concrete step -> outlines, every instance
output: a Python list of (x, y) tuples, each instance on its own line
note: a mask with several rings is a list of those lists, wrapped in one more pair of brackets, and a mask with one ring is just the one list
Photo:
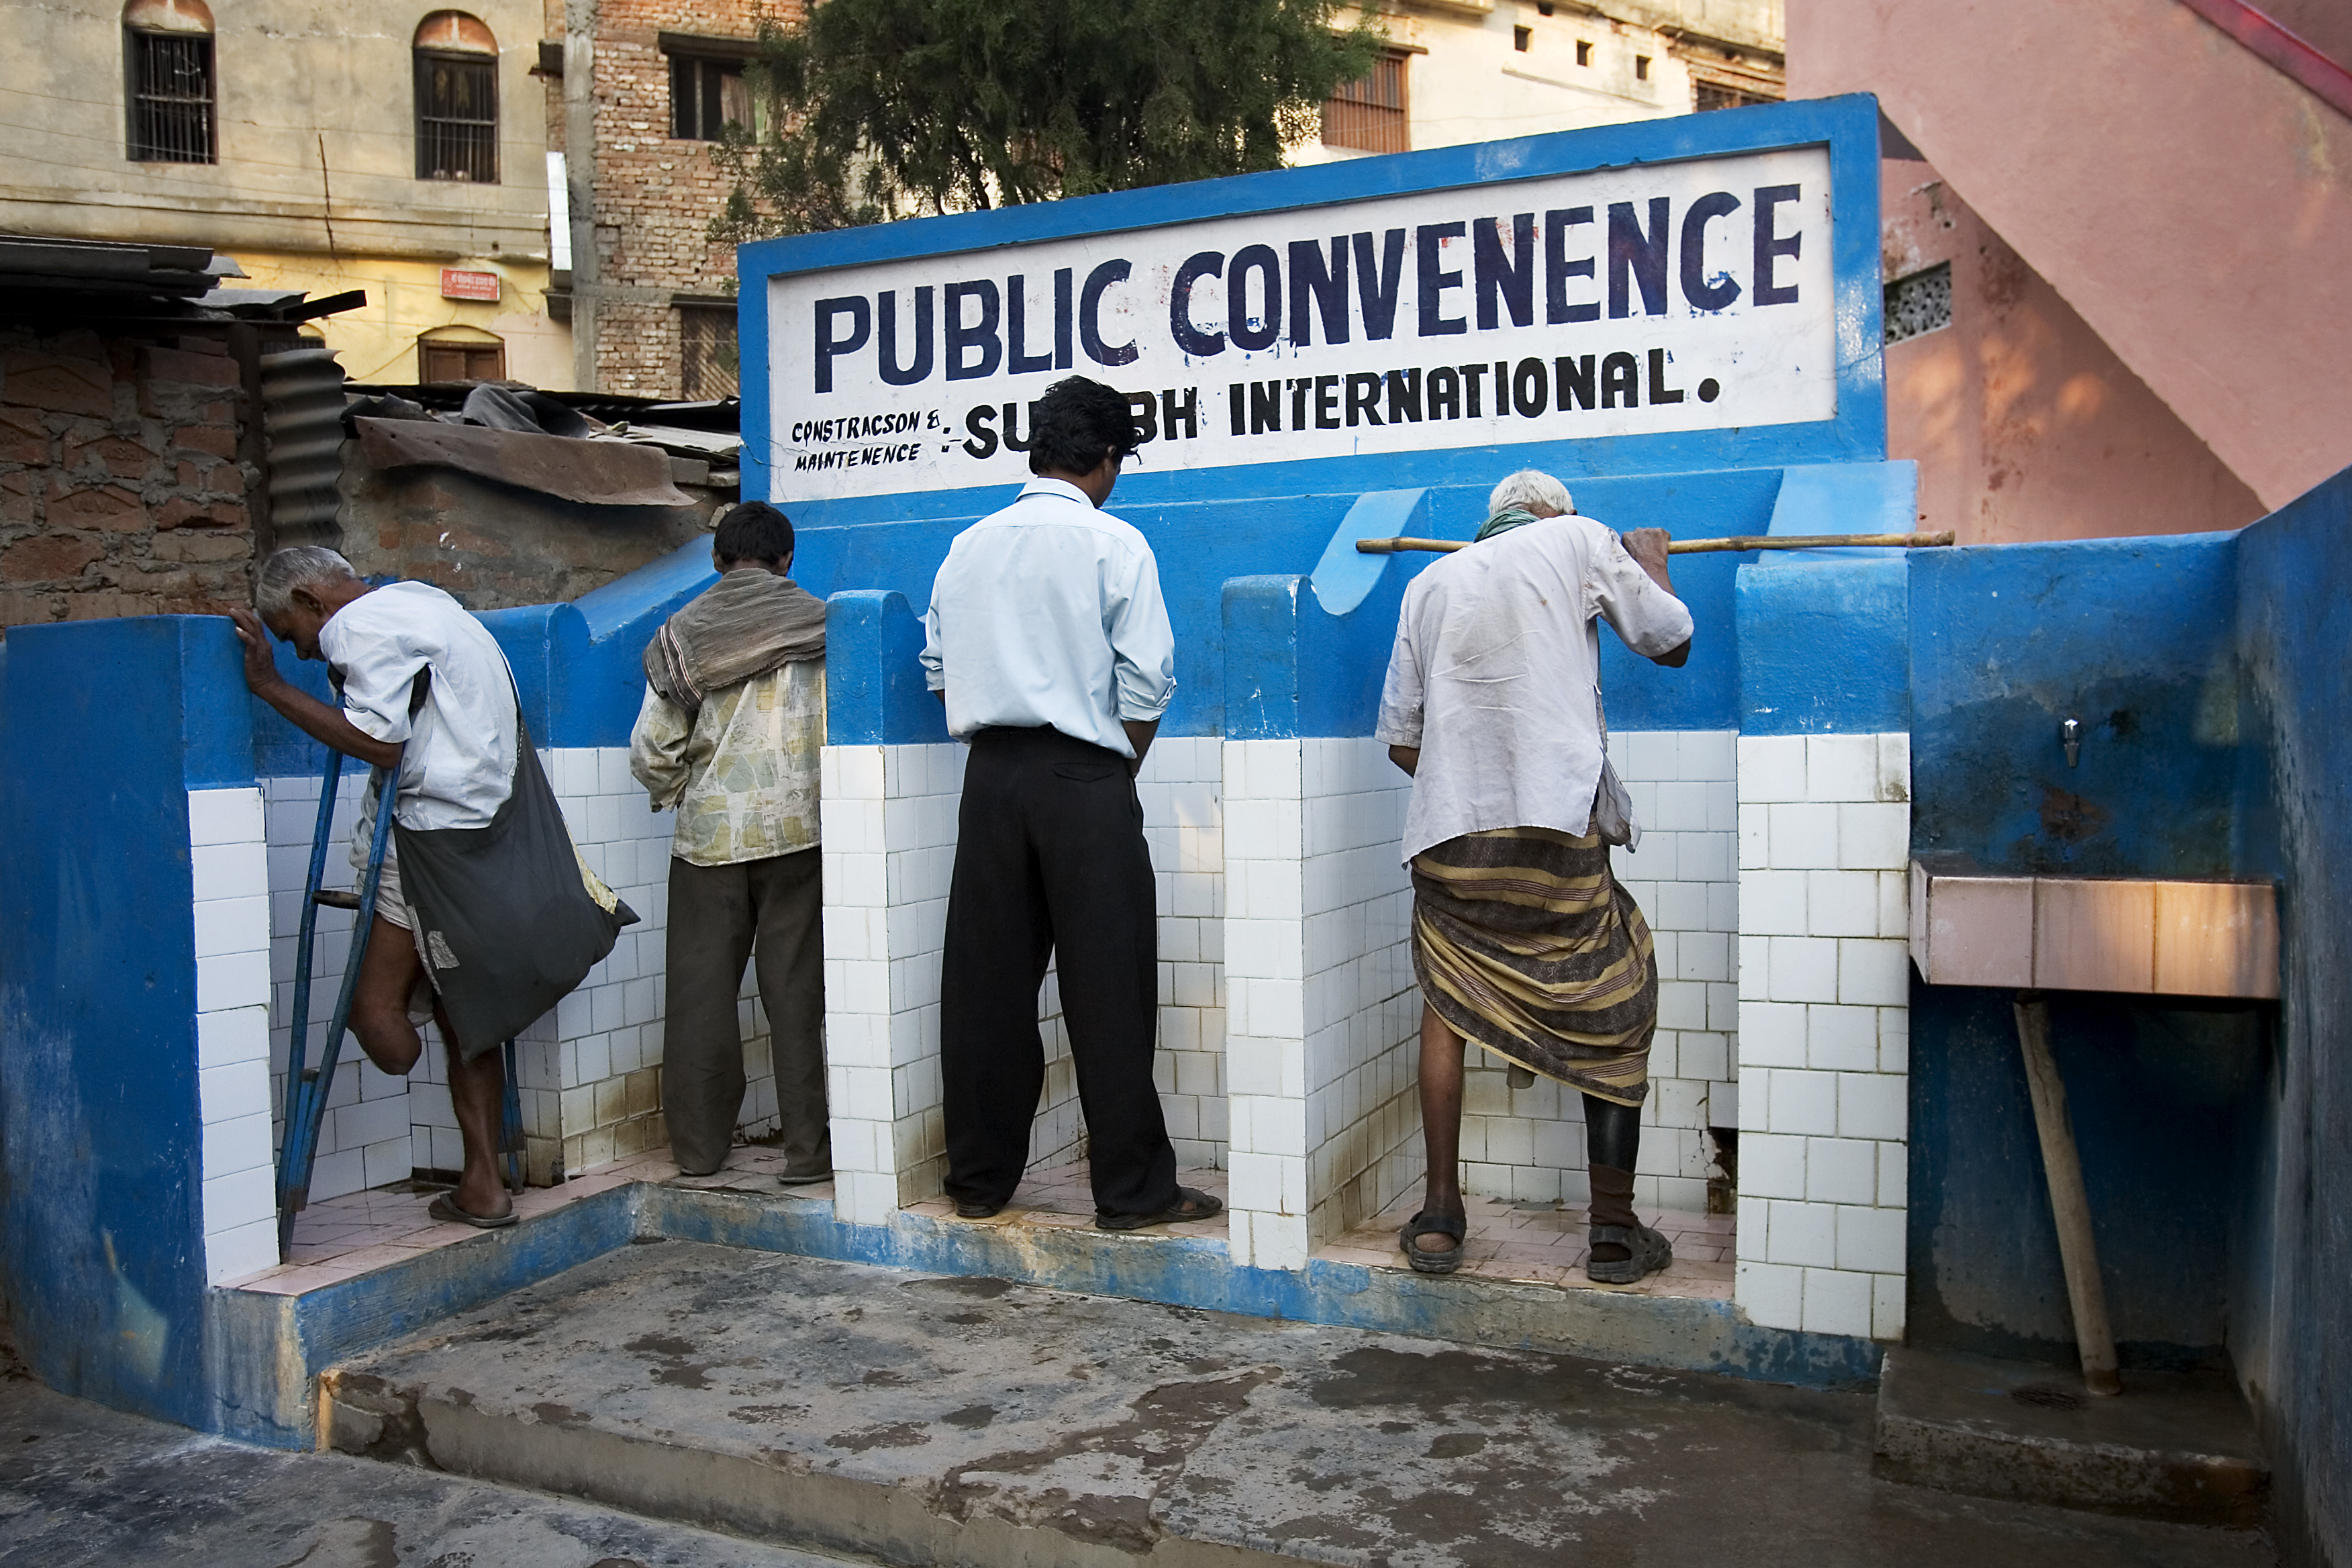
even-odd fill
[(1994, 1510), (1872, 1479), (1868, 1397), (1053, 1290), (987, 1277), (949, 1276), (646, 1237), (410, 1340), (332, 1368), (322, 1380), (322, 1426), (334, 1447), (593, 1500), (644, 1514), (910, 1568), (1123, 1568), (1311, 1562), (1417, 1568), (1488, 1568), (1559, 1561), (1713, 1561), (1736, 1540), (1744, 1567), (1983, 1563), (2057, 1568), (2266, 1562), (2239, 1539), (2027, 1508)]
[(2090, 1396), (2071, 1369), (1906, 1347), (1887, 1352), (1880, 1384), (1874, 1468), (1885, 1479), (1967, 1494), (2197, 1524), (2251, 1528), (2263, 1522), (2270, 1474), (2248, 1413), (2231, 1381), (2222, 1373), (2126, 1372), (2121, 1397)]

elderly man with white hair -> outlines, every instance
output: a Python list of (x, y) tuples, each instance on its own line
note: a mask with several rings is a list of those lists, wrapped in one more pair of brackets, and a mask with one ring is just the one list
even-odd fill
[[(256, 610), (232, 609), (251, 692), (314, 740), (380, 769), (399, 768), (392, 785), (394, 821), (348, 1026), (377, 1068), (394, 1077), (413, 1069), (424, 1048), (415, 1023), (429, 1009), (446, 1044), (450, 1099), (462, 1140), (464, 1166), (457, 1189), (432, 1201), (433, 1216), (488, 1229), (515, 1223), (497, 1167), (505, 1083), (500, 1044), (549, 1007), (609, 951), (619, 925), (636, 919), (579, 861), (522, 725), (515, 680), (492, 635), (449, 594), (422, 582), (367, 584), (338, 552), (308, 545), (274, 552), (257, 574)], [(271, 635), (291, 644), (301, 659), (325, 661), (342, 706), (331, 707), (283, 679), (269, 647)], [(371, 778), (351, 847), (353, 868), (364, 870), (380, 799)]]
[(1694, 623), (1669, 582), (1666, 531), (1643, 528), (1622, 535), (1580, 515), (1559, 479), (1528, 469), (1498, 483), (1475, 542), (1431, 564), (1406, 589), (1375, 735), (1413, 781), (1402, 851), (1413, 884), (1412, 957), (1423, 997), (1419, 1080), (1428, 1161), (1424, 1203), (1400, 1239), (1416, 1271), (1450, 1274), (1461, 1262), (1466, 1228), (1457, 1159), (1465, 1038), (1527, 1073), (1544, 1075), (1580, 1091), (1586, 1113), (1591, 1193), (1588, 1277), (1603, 1283), (1632, 1283), (1672, 1262), (1668, 1242), (1633, 1212), (1633, 1174), (1658, 994), (1649, 929), (1611, 868), (1608, 847), (1635, 837), (1629, 799), (1608, 764), (1600, 687), (1598, 623), (1603, 617), (1633, 651), (1671, 668), (1687, 661)]

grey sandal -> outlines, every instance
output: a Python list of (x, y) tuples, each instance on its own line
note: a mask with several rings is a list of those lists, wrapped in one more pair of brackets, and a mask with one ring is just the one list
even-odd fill
[[(1590, 1227), (1590, 1245), (1585, 1268), (1588, 1279), (1600, 1284), (1633, 1284), (1648, 1274), (1666, 1268), (1673, 1261), (1672, 1246), (1660, 1232), (1638, 1223), (1632, 1226), (1596, 1225)], [(1626, 1250), (1627, 1258), (1604, 1261), (1592, 1255), (1599, 1247), (1612, 1245)]]
[[(1458, 1268), (1463, 1257), (1466, 1223), (1465, 1216), (1439, 1215), (1423, 1212), (1418, 1214), (1402, 1228), (1400, 1243), (1414, 1271), (1433, 1275), (1451, 1274)], [(1450, 1238), (1455, 1245), (1444, 1250), (1423, 1249), (1416, 1245), (1420, 1237), (1436, 1235)]]

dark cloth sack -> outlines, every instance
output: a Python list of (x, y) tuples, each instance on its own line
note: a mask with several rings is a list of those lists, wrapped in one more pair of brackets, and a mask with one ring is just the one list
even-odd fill
[(415, 921), (416, 942), (466, 1059), (499, 1047), (553, 1007), (612, 950), (620, 929), (640, 918), (590, 873), (577, 854), (525, 727), (518, 725), (518, 759), (509, 797), (486, 827), (414, 830), (394, 821), (403, 888)]

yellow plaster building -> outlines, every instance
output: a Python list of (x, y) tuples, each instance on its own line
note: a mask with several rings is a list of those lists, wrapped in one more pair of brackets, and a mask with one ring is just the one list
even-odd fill
[(1379, 0), (1370, 8), (1392, 46), (1371, 77), (1349, 88), (1325, 107), (1322, 140), (1291, 150), (1292, 163), (1306, 163), (1590, 127), (1777, 100), (1784, 95), (1783, 0)]
[(253, 287), (307, 290), (314, 299), (360, 289), (367, 303), (312, 323), (354, 380), (397, 383), (502, 375), (554, 389), (573, 384), (569, 329), (550, 316), (548, 93), (534, 71), (543, 18), (541, 0), (469, 0), (466, 7), (280, 0), (14, 0), (0, 8), (0, 45), (11, 65), (0, 117), (13, 156), (0, 162), (0, 229), (76, 237), (204, 245), (239, 262)]

